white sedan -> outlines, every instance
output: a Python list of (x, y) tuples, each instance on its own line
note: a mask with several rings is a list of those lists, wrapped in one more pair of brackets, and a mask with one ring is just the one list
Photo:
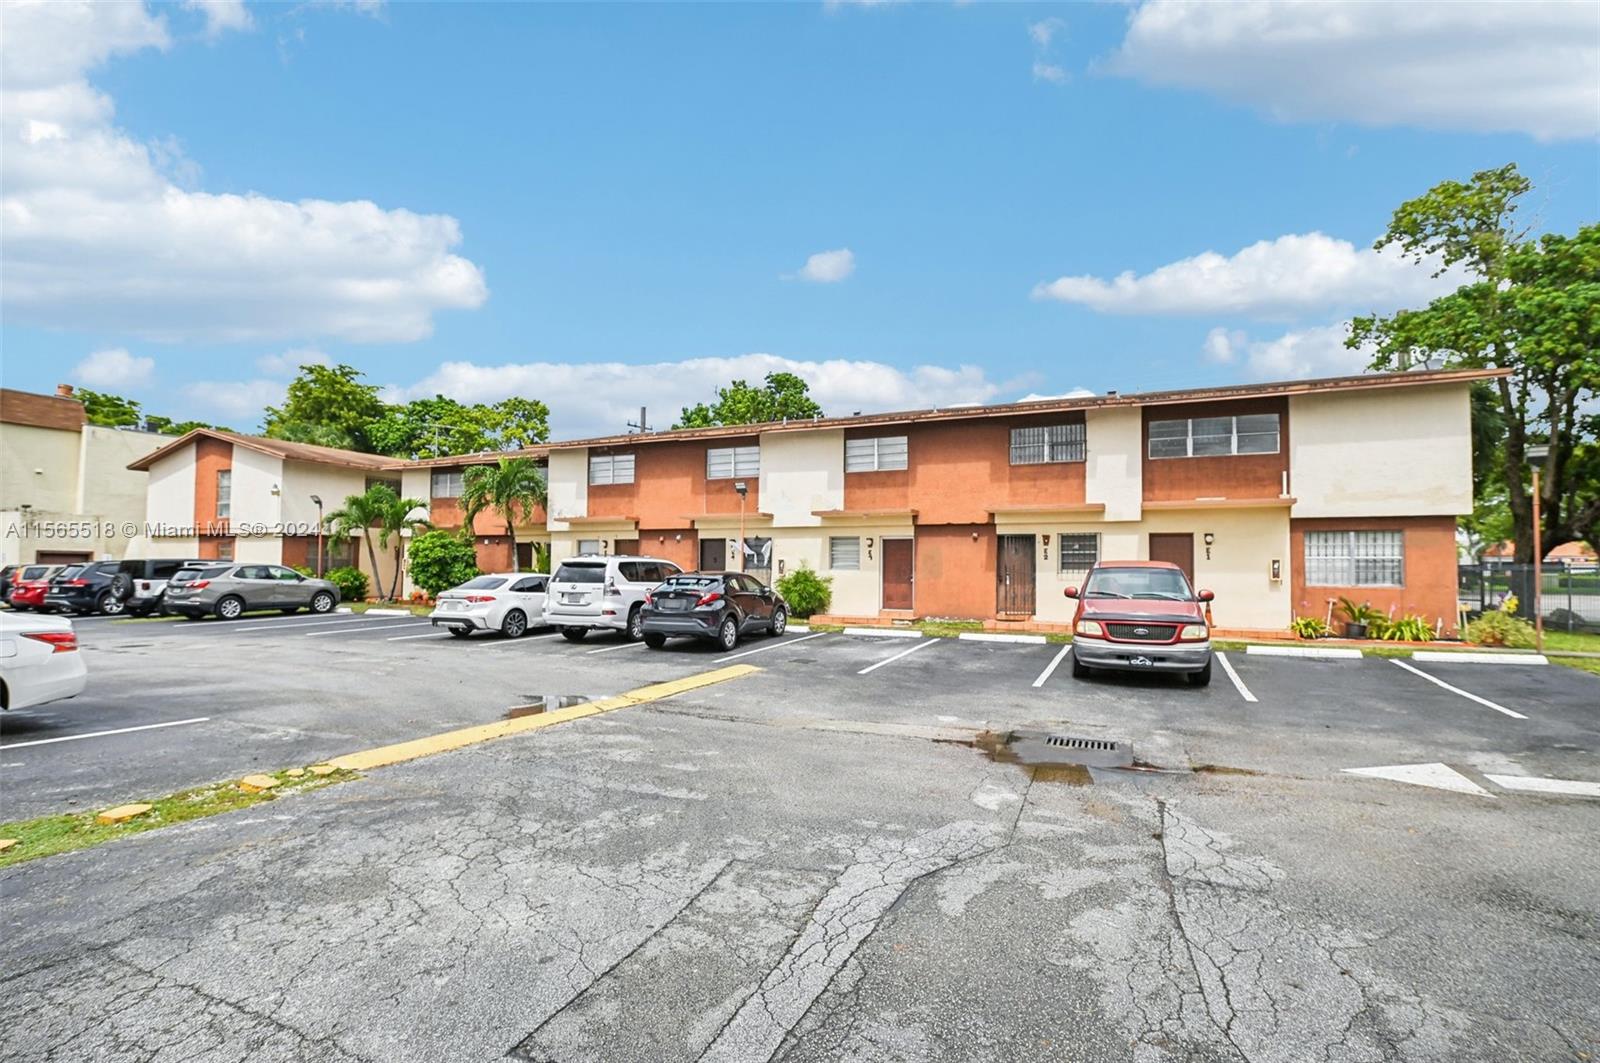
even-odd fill
[(433, 626), (446, 626), (451, 634), (465, 638), (475, 631), (498, 631), (510, 638), (519, 638), (531, 627), (544, 625), (545, 604), (549, 575), (540, 573), (482, 574), (457, 587), (439, 594), (436, 609), (429, 615)]
[(20, 709), (78, 696), (86, 686), (86, 668), (71, 621), (53, 616), (24, 616), (9, 613), (0, 614), (0, 709)]

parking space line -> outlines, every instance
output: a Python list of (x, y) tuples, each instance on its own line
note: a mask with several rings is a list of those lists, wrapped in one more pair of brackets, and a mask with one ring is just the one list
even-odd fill
[(386, 637), (386, 641), (395, 641), (425, 638), (450, 637), (450, 632), (434, 630), (432, 631), (414, 635), (394, 636)]
[(883, 660), (860, 670), (857, 674), (864, 675), (893, 662), (937, 643), (939, 639), (928, 639)]
[(1412, 660), (1439, 663), (1472, 663), (1533, 666), (1549, 664), (1548, 658), (1541, 654), (1531, 653), (1485, 652), (1459, 651), (1437, 651), (1417, 650), (1412, 655)]
[(1408, 671), (1442, 688), (1515, 719), (1525, 720), (1529, 717), (1509, 709), (1489, 700), (1454, 686), (1417, 668), (1402, 660), (1391, 658), (1391, 663)]
[(34, 746), (162, 728), (205, 722), (209, 721), (210, 717), (202, 717), (86, 733), (82, 734), (4, 744), (0, 748), (6, 751)]
[(320, 628), (338, 625), (352, 625), (369, 624), (374, 622), (360, 617), (318, 621), (300, 620), (286, 620), (276, 625), (249, 629), (243, 633), (253, 633), (259, 631), (267, 631), (291, 628)]
[(826, 635), (829, 632), (817, 632), (793, 639), (781, 640), (773, 643), (720, 658), (723, 661), (736, 659), (789, 645), (795, 644)]
[(1067, 644), (1055, 655), (1041, 673), (1032, 683), (1033, 688), (1042, 688), (1060, 664), (1066, 657), (1071, 649), (1071, 645)]
[(1249, 690), (1243, 682), (1224, 652), (1218, 651), (1215, 656), (1241, 696), (1246, 702), (1255, 703), (1259, 700)]
[(527, 636), (517, 639), (505, 639), (492, 643), (488, 643), (477, 640), (485, 649), (502, 648), (514, 646), (533, 641), (555, 637), (559, 632), (550, 632), (539, 635)]
[[(426, 620), (417, 620), (408, 622), (376, 624), (368, 626), (365, 630), (381, 630), (402, 627), (412, 627), (420, 624), (431, 626), (430, 622)], [(346, 629), (334, 629), (336, 630), (311, 632), (301, 637), (313, 637), (342, 634), (346, 633)], [(357, 631), (361, 628), (350, 628), (349, 631)]]
[[(292, 622), (284, 615), (280, 614), (275, 616), (265, 617), (249, 617), (232, 621), (220, 622), (231, 628), (247, 624), (266, 623), (277, 623)], [(343, 619), (359, 619), (362, 617), (346, 614)], [(315, 615), (307, 613), (307, 619)]]
[(925, 636), (921, 630), (901, 628), (863, 627), (850, 626), (844, 628), (842, 633), (846, 635), (887, 638), (913, 638), (920, 639)]
[(625, 642), (625, 643), (593, 649), (585, 651), (587, 655), (610, 652), (627, 649), (643, 648), (644, 643)]

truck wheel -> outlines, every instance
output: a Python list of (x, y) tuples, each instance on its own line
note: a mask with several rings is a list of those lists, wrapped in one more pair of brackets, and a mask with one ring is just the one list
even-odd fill
[(570, 642), (581, 642), (587, 635), (589, 629), (578, 627), (562, 627), (560, 630), (563, 637)]

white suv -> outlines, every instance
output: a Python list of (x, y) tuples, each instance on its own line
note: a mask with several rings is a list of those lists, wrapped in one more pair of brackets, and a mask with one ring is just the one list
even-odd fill
[(638, 641), (644, 637), (640, 612), (645, 595), (664, 580), (682, 571), (672, 562), (650, 557), (584, 555), (562, 562), (550, 580), (544, 615), (545, 622), (558, 628), (567, 640), (580, 641), (593, 628), (621, 631), (629, 641)]

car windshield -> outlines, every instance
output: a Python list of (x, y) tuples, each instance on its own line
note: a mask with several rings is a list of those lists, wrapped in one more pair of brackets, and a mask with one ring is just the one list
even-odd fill
[(176, 573), (173, 578), (173, 582), (188, 582), (203, 578), (207, 579), (217, 577), (228, 570), (228, 566), (217, 566), (208, 568), (186, 568)]
[(492, 576), (478, 576), (460, 585), (454, 589), (463, 590), (486, 590), (497, 589), (505, 585), (507, 581), (505, 578)]
[[(88, 566), (69, 566), (61, 570), (57, 573), (55, 578), (59, 578), (63, 579), (75, 577)], [(36, 576), (30, 576), (26, 571), (24, 574), (25, 578), (39, 578)], [(38, 569), (39, 574), (42, 575), (45, 569)]]
[(556, 582), (597, 584), (604, 581), (605, 563), (564, 563), (558, 569), (554, 577)]
[(717, 576), (691, 575), (680, 575), (667, 579), (662, 585), (662, 590), (687, 589), (706, 589), (721, 582), (721, 577)]
[(1109, 598), (1186, 601), (1194, 598), (1185, 575), (1177, 569), (1136, 567), (1095, 569), (1091, 572), (1083, 592), (1084, 598)]

